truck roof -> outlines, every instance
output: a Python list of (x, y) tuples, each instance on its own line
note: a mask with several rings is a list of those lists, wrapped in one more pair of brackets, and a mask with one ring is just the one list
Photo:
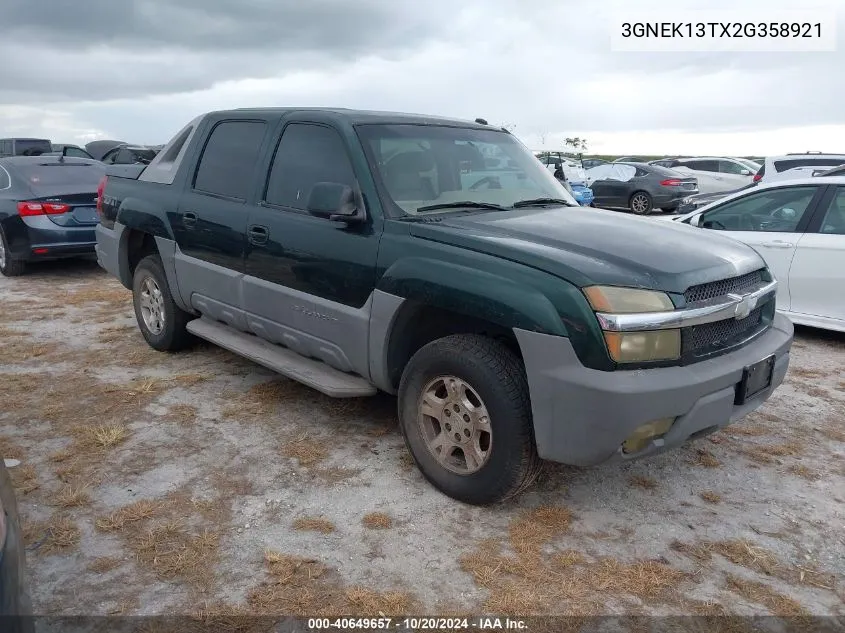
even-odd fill
[(328, 107), (264, 107), (262, 108), (241, 108), (230, 110), (222, 110), (208, 113), (216, 115), (238, 114), (242, 115), (246, 113), (261, 114), (273, 113), (284, 114), (291, 112), (319, 112), (334, 116), (339, 120), (344, 120), (352, 124), (406, 124), (429, 125), (447, 125), (465, 127), (473, 127), (479, 129), (489, 129), (502, 130), (498, 126), (462, 119), (421, 114)]

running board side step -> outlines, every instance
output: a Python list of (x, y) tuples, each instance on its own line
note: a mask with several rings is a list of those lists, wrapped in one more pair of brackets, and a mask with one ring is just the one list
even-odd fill
[(271, 343), (254, 335), (241, 332), (225, 324), (205, 318), (199, 318), (189, 322), (186, 327), (191, 334), (215, 344), (300, 383), (304, 384), (333, 398), (348, 398), (370, 396), (377, 394), (377, 388), (361, 377), (340, 371), (318, 360), (307, 358), (285, 347)]

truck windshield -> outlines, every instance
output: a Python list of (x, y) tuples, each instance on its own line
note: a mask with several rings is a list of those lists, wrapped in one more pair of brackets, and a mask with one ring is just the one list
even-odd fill
[(445, 126), (406, 124), (366, 124), (355, 127), (377, 172), (383, 190), (392, 201), (395, 215), (413, 215), (430, 212), (433, 207), (442, 212), (461, 210), (461, 202), (468, 202), (467, 208), (511, 208), (520, 201), (543, 199), (561, 199), (577, 207), (573, 197), (527, 148), (509, 133), (503, 131)]

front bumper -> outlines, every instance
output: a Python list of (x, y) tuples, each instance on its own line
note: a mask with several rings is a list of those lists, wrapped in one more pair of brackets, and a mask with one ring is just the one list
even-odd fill
[[(515, 329), (525, 364), (530, 390), (535, 437), (539, 455), (544, 459), (577, 466), (590, 466), (613, 459), (633, 459), (657, 453), (710, 433), (746, 415), (760, 406), (783, 381), (787, 371), (793, 335), (792, 322), (778, 314), (769, 330), (738, 350), (688, 366), (606, 372), (586, 368), (580, 362), (567, 338)], [(739, 406), (734, 404), (736, 386), (742, 378), (743, 369), (771, 355), (776, 357), (771, 386)], [(629, 456), (622, 452), (621, 445), (637, 428), (646, 423), (668, 417), (677, 418), (670, 429), (661, 439), (652, 440), (646, 448)]]

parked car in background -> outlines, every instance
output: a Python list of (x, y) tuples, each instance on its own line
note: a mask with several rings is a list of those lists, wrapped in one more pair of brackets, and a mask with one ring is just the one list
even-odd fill
[(810, 174), (806, 171), (796, 172), (790, 172), (794, 169), (807, 167), (820, 169), (837, 167), (845, 163), (845, 154), (808, 154), (789, 154), (781, 156), (767, 157), (753, 179), (757, 182), (769, 183), (778, 180), (786, 180), (803, 177)]
[(653, 165), (661, 166), (662, 167), (671, 168), (673, 165), (680, 157), (674, 157), (672, 158), (666, 158), (649, 161), (648, 160), (648, 164)]
[(693, 158), (680, 158), (669, 161), (665, 166), (697, 178), (700, 192), (704, 194), (731, 191), (752, 183), (754, 176), (762, 166), (743, 159), (724, 157), (695, 157)]
[(101, 161), (107, 165), (121, 165), (148, 164), (158, 154), (157, 150), (145, 146), (127, 145), (123, 145), (110, 150), (102, 157)]
[(579, 183), (570, 184), (571, 193), (580, 206), (593, 206), (594, 202), (594, 194), (591, 188)]
[(682, 199), (676, 211), (678, 215), (686, 214), (725, 198), (730, 195), (756, 186), (755, 182), (735, 190), (712, 193), (699, 193)]
[(613, 163), (619, 163), (623, 162), (630, 163), (648, 163), (645, 159), (641, 157), (637, 157), (625, 156), (626, 157), (621, 157), (614, 160)]
[(62, 154), (69, 157), (89, 159), (94, 160), (94, 157), (84, 149), (77, 145), (71, 144), (51, 144), (52, 151), (51, 154), (61, 155)]
[(0, 455), (0, 629), (5, 633), (32, 633), (34, 629), (31, 604), (26, 584), (26, 557), (15, 493), (3, 455)]
[(597, 166), (610, 163), (608, 161), (603, 159), (595, 158), (585, 158), (580, 161), (582, 167), (586, 170), (590, 169)]
[(614, 163), (599, 166), (588, 170), (588, 175), (592, 182), (590, 186), (594, 195), (594, 206), (614, 208), (628, 208), (634, 213), (641, 215), (650, 214), (655, 208), (667, 211), (675, 210), (683, 198), (699, 193), (696, 179), (663, 167), (641, 163)]
[(554, 173), (561, 169), (570, 184), (588, 184), (588, 178), (585, 169), (574, 159), (561, 152), (540, 151), (535, 153), (538, 159)]
[[(733, 240), (677, 225), (577, 207), (559, 181), (508, 131), (481, 123), (405, 114), (332, 109), (266, 108), (211, 112), (192, 121), (134, 178), (107, 175), (101, 197), (96, 254), (101, 265), (132, 291), (137, 324), (148, 345), (162, 352), (186, 348), (197, 335), (334, 397), (368, 397), (381, 390), (398, 396), (399, 424), (408, 450), (425, 477), (442, 492), (468, 504), (492, 504), (520, 494), (537, 478), (542, 459), (584, 466), (654, 454), (712, 433), (761, 406), (786, 376), (793, 324), (775, 314), (775, 285), (757, 252)], [(735, 318), (748, 305), (761, 308), (750, 321)]]
[(6, 138), (0, 140), (0, 157), (11, 156), (35, 156), (52, 151), (52, 145), (50, 141), (46, 139), (30, 138)]
[(6, 276), (15, 276), (24, 273), (28, 262), (93, 255), (95, 240), (94, 228), (99, 220), (96, 212), (97, 188), (105, 172), (105, 166), (96, 161), (46, 155), (37, 157), (12, 157), (0, 158), (0, 273)]
[(845, 176), (833, 176), (828, 178), (810, 178), (761, 184), (737, 193), (675, 220), (705, 229), (717, 231), (749, 245), (761, 254), (778, 282), (777, 308), (798, 324), (845, 332)]
[(93, 141), (86, 144), (84, 149), (96, 160), (101, 160), (106, 153), (118, 146), (127, 145), (127, 143), (123, 141), (111, 140), (104, 140)]

